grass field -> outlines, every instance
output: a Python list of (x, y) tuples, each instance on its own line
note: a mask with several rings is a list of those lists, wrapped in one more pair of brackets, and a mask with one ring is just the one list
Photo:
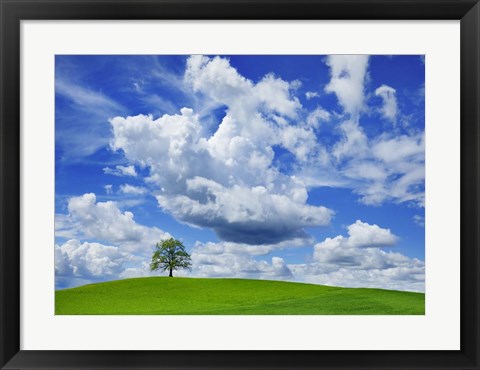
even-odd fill
[(219, 279), (150, 277), (130, 279), (87, 285), (75, 288), (56, 291), (55, 310), (56, 315), (284, 315), (289, 314), (312, 315), (424, 315), (424, 294), (376, 289), (330, 287), (318, 285), (275, 281), (236, 279)]

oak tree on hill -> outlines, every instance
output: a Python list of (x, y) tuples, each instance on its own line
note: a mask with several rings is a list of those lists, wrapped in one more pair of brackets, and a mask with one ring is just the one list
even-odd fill
[(191, 260), (190, 255), (186, 252), (185, 247), (181, 242), (173, 238), (171, 238), (156, 244), (156, 248), (153, 254), (150, 266), (150, 270), (153, 271), (159, 270), (164, 271), (169, 270), (169, 277), (173, 277), (173, 270), (181, 268), (191, 268)]

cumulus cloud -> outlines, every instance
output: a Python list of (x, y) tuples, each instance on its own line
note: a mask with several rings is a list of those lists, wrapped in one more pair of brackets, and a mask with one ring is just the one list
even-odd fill
[(289, 280), (293, 277), (291, 272), (283, 259), (279, 257), (272, 257), (270, 262), (263, 259), (258, 261), (253, 258), (245, 249), (232, 243), (207, 243), (205, 244), (197, 242), (192, 252), (192, 266), (191, 275), (201, 277), (221, 277), (244, 278)]
[(355, 116), (364, 109), (364, 85), (369, 59), (369, 55), (331, 55), (326, 58), (326, 63), (330, 68), (331, 81), (325, 86), (325, 91), (329, 93), (335, 93), (339, 102), (345, 111), (351, 115)]
[(143, 195), (147, 193), (149, 191), (145, 187), (135, 186), (128, 184), (122, 184), (124, 185), (120, 185), (120, 189), (119, 189), (121, 193), (135, 195)]
[[(332, 212), (321, 205), (307, 205), (307, 189), (304, 183), (294, 176), (283, 174), (274, 164), (275, 152), (273, 146), (281, 146), (291, 152), (300, 161), (305, 161), (318, 152), (315, 135), (311, 127), (291, 126), (288, 121), (297, 118), (301, 105), (292, 92), (295, 86), (269, 73), (256, 84), (240, 75), (225, 58), (194, 56), (187, 59), (185, 81), (196, 93), (204, 94), (217, 103), (228, 107), (215, 133), (208, 132), (198, 116), (192, 109), (184, 108), (177, 115), (164, 115), (156, 119), (151, 116), (115, 117), (111, 121), (114, 136), (111, 145), (114, 150), (121, 150), (130, 162), (149, 169), (150, 175), (146, 180), (158, 189), (157, 199), (160, 206), (179, 220), (193, 225), (212, 228), (222, 240), (258, 244), (273, 243), (305, 236), (304, 227), (325, 225), (329, 223)], [(319, 111), (317, 119), (327, 115)]]
[(381, 262), (385, 262), (384, 260), (380, 261), (382, 255), (387, 255), (382, 250), (376, 249), (380, 247), (391, 246), (395, 244), (398, 238), (388, 229), (381, 228), (377, 225), (369, 225), (358, 220), (353, 224), (348, 227), (348, 238), (341, 235), (331, 238), (327, 238), (322, 242), (315, 245), (313, 257), (315, 261), (326, 263), (332, 263), (340, 265), (345, 264), (360, 266), (371, 263)]
[(349, 246), (357, 248), (360, 247), (381, 247), (390, 246), (396, 243), (398, 238), (393, 234), (391, 233), (390, 229), (385, 229), (381, 228), (377, 225), (371, 225), (358, 220), (355, 223), (348, 226), (348, 235), (349, 233), (348, 242)]
[(313, 98), (319, 97), (320, 96), (318, 92), (310, 91), (309, 91), (305, 93), (305, 95), (308, 101), (309, 100)]
[(82, 242), (76, 239), (70, 239), (64, 243), (55, 245), (55, 283), (56, 289), (68, 288), (91, 283), (119, 279), (128, 267), (127, 266), (136, 264), (137, 257), (127, 252), (123, 251), (118, 247), (92, 242)]
[(295, 117), (297, 114), (297, 109), (302, 106), (297, 98), (292, 96), (290, 91), (296, 88), (296, 83), (292, 85), (286, 81), (276, 77), (272, 74), (268, 74), (256, 84), (240, 75), (235, 68), (232, 67), (227, 59), (218, 57), (213, 58), (197, 55), (193, 55), (187, 61), (187, 68), (185, 74), (185, 79), (192, 87), (197, 92), (207, 93), (213, 99), (228, 106), (230, 110), (247, 112), (249, 110), (263, 107), (273, 112), (290, 117)]
[(381, 97), (383, 101), (383, 106), (381, 110), (382, 114), (385, 118), (389, 120), (395, 125), (397, 120), (397, 113), (398, 108), (397, 107), (396, 90), (388, 85), (383, 85), (375, 90), (375, 95)]
[(75, 239), (71, 239), (61, 245), (55, 245), (55, 272), (58, 277), (73, 277), (87, 279), (91, 279), (116, 277), (125, 269), (124, 264), (134, 259), (131, 254), (122, 251), (117, 247), (104, 245), (99, 243), (81, 242)]
[(179, 195), (172, 197), (156, 196), (161, 207), (183, 221), (199, 226), (212, 228), (221, 239), (225, 240), (250, 244), (258, 244), (277, 243), (282, 241), (306, 236), (303, 227), (325, 225), (330, 222), (331, 211), (324, 207), (318, 207), (305, 204), (303, 194), (299, 195), (293, 194), (288, 195), (271, 194), (266, 187), (260, 186), (249, 188), (236, 185), (227, 188), (216, 182), (200, 177), (195, 177), (186, 181), (187, 187), (186, 195)]
[(424, 291), (424, 262), (414, 258), (410, 258), (400, 253), (391, 251), (384, 251), (381, 247), (392, 247), (399, 239), (389, 230), (357, 220), (354, 224), (348, 226), (348, 237), (340, 235), (333, 238), (327, 238), (322, 242), (315, 245), (312, 262), (307, 264), (300, 264), (288, 265), (296, 279), (314, 283), (352, 287), (370, 287), (417, 291)]
[(132, 165), (127, 166), (117, 165), (114, 169), (107, 167), (103, 168), (103, 172), (106, 174), (117, 176), (127, 176), (136, 177), (137, 173), (134, 166)]
[(155, 227), (146, 227), (135, 222), (133, 213), (128, 211), (122, 212), (118, 207), (116, 203), (112, 201), (102, 202), (97, 202), (96, 195), (92, 193), (88, 193), (78, 197), (73, 197), (68, 200), (68, 215), (56, 215), (56, 235), (61, 237), (93, 240), (121, 246), (124, 251), (136, 252), (149, 251), (160, 240), (170, 237), (169, 234)]

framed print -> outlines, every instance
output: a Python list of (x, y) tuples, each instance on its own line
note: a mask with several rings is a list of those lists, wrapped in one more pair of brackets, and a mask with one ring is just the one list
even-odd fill
[(1, 1), (2, 47), (1, 141), (1, 369), (44, 368), (259, 368), (380, 369), (399, 368), (478, 369), (478, 198), (479, 4), (475, 1), (309, 1), (145, 2)]

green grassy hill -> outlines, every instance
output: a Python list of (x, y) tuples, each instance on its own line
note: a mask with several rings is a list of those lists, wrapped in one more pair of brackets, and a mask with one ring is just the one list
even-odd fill
[(283, 315), (287, 314), (316, 315), (320, 314), (333, 315), (424, 315), (424, 294), (374, 289), (332, 287), (308, 284), (259, 280), (150, 277), (121, 280), (88, 285), (70, 289), (56, 291), (55, 310), (56, 315), (224, 315)]

